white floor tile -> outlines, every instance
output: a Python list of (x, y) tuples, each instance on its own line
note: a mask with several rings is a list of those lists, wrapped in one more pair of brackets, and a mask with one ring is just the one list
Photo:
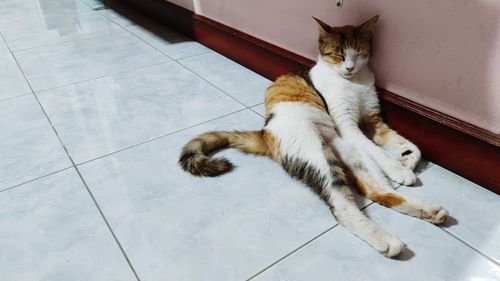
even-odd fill
[(414, 188), (409, 187), (400, 189), (406, 194), (410, 194), (439, 203), (449, 210), (450, 214), (453, 219), (449, 221), (447, 230), (500, 263), (500, 222), (497, 215), (500, 214), (500, 196), (489, 191), (437, 165), (435, 165), (428, 170), (422, 173), (419, 178), (422, 182), (423, 186)]
[(0, 190), (37, 178), (62, 169), (71, 166), (71, 164), (50, 125), (33, 96), (29, 95), (7, 100), (0, 102), (0, 156)]
[(178, 59), (204, 53), (210, 52), (211, 50), (197, 42), (191, 40), (173, 31), (155, 24), (144, 24), (140, 25), (136, 25), (127, 27), (128, 30), (155, 47), (173, 59)]
[[(29, 87), (12, 55), (8, 50), (2, 52), (0, 49), (0, 90), (0, 101), (4, 99), (21, 95), (31, 93), (31, 89)], [(0, 40), (0, 45), (2, 42)]]
[(216, 86), (232, 96), (247, 106), (252, 106), (264, 102), (264, 98), (266, 89), (272, 82), (219, 54), (213, 52), (180, 60), (180, 62)]
[(500, 267), (463, 244), (437, 227), (423, 221), (397, 213), (392, 210), (376, 205), (372, 205), (367, 209), (370, 217), (389, 232), (403, 240), (409, 248), (399, 260), (385, 258), (367, 244), (356, 237), (342, 227), (337, 227), (297, 252), (288, 257), (252, 280), (313, 280), (317, 281), (328, 280), (398, 281), (444, 280), (464, 281), (473, 280), (500, 280)]
[(79, 178), (74, 170), (70, 169), (50, 176), (0, 193), (0, 280), (51, 280), (55, 281), (76, 280), (114, 280), (118, 281), (135, 280), (134, 276), (131, 270)]
[(253, 110), (263, 117), (265, 117), (265, 104), (263, 103), (261, 104), (250, 108)]
[(244, 107), (174, 61), (153, 66), (51, 90), (40, 93), (39, 98), (65, 145), (74, 159), (78, 163), (169, 133), (219, 117), (244, 108)]
[(4, 53), (5, 52), (10, 52), (10, 51), (3, 39), (0, 36), (0, 54)]
[(14, 28), (25, 27), (33, 24), (37, 26), (44, 24), (49, 26), (55, 22), (63, 22), (66, 16), (77, 14), (81, 15), (95, 12), (85, 4), (78, 0), (2, 0), (0, 3), (0, 31), (3, 32)]
[(11, 26), (2, 32), (6, 40), (13, 51), (66, 42), (93, 36), (119, 32), (124, 30), (107, 18), (96, 12), (92, 13), (84, 13), (70, 12), (63, 15), (59, 14), (51, 15), (43, 15), (46, 17), (42, 20), (35, 18), (27, 18), (23, 20), (23, 24), (15, 25)]
[(126, 32), (114, 34), (99, 36), (57, 45), (26, 50), (26, 51), (14, 52), (22, 68), (35, 91), (46, 89), (77, 82), (138, 68), (170, 60), (169, 58), (152, 48), (141, 40)]

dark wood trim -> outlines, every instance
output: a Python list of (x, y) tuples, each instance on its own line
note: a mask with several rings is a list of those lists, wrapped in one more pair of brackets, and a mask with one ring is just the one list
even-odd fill
[[(427, 159), (444, 167), (493, 191), (500, 195), (500, 137), (493, 133), (473, 125), (424, 106), (380, 88), (380, 96), (385, 119), (389, 125), (418, 145)], [(282, 74), (314, 65), (313, 61), (235, 29), (202, 16), (163, 0), (118, 0), (124, 4), (197, 41), (252, 70), (272, 80)]]
[(380, 99), (389, 101), (428, 118), (465, 133), (485, 141), (498, 147), (500, 147), (500, 138), (498, 135), (469, 123), (450, 116), (412, 101), (383, 89), (381, 89)]

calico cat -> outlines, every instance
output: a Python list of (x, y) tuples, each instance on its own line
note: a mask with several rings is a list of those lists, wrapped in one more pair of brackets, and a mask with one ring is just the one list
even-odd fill
[(365, 241), (387, 257), (395, 257), (404, 250), (404, 244), (397, 238), (387, 233), (366, 217), (354, 203), (350, 186), (355, 186), (363, 194), (370, 199), (405, 214), (420, 218), (435, 224), (444, 223), (449, 213), (441, 206), (403, 195), (396, 194), (385, 175), (396, 182), (408, 185), (414, 183), (416, 178), (412, 170), (420, 160), (420, 152), (416, 146), (389, 128), (379, 116), (379, 104), (374, 85), (374, 76), (367, 65), (371, 52), (371, 39), (378, 15), (358, 26), (332, 27), (317, 19), (319, 30), (319, 56), (316, 65), (309, 70), (281, 76), (266, 90), (266, 119), (264, 127), (261, 131), (222, 131), (205, 133), (193, 139), (184, 146), (179, 161), (183, 169), (197, 176), (218, 176), (232, 170), (232, 165), (226, 158), (215, 158), (210, 155), (223, 148), (236, 148), (243, 152), (270, 157), (277, 162), (293, 177), (301, 181), (313, 190), (329, 205), (340, 224)]

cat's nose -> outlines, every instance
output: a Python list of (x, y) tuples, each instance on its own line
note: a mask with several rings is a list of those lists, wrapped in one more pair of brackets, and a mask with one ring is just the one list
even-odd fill
[(352, 72), (354, 69), (354, 67), (346, 67), (346, 68), (348, 72)]

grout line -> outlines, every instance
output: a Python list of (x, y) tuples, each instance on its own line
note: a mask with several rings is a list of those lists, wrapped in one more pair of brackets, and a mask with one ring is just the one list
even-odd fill
[(254, 107), (260, 106), (261, 105), (265, 103), (260, 103), (249, 107), (249, 109), (257, 114), (262, 117), (264, 118), (266, 117), (260, 114), (260, 113), (255, 110), (254, 111)]
[(86, 189), (98, 211), (101, 217), (104, 221), (107, 227), (118, 246), (137, 280), (140, 281), (140, 279), (137, 274), (136, 271), (121, 244), (117, 238), (109, 223), (91, 191), (86, 182), (83, 178), (79, 170), (61, 139), (57, 131), (39, 100), (20, 65), (2, 34), (0, 35), (6, 44), (10, 52), (22, 74), (41, 110), (44, 115), (49, 123), (59, 142), (64, 150), (72, 165), (75, 170), (79, 176)]
[(466, 246), (473, 250), (473, 251), (477, 253), (485, 258), (498, 266), (500, 266), (500, 262), (495, 260), (495, 259), (490, 257), (484, 253), (474, 247), (462, 239), (458, 236), (449, 231), (443, 227), (441, 226), (442, 227), (437, 227), (454, 238), (462, 243)]
[(120, 28), (115, 31), (113, 31), (105, 33), (101, 33), (97, 32), (88, 34), (88, 36), (85, 36), (77, 38), (69, 39), (69, 37), (67, 41), (65, 41), (54, 43), (50, 43), (42, 45), (36, 46), (20, 49), (12, 50), (12, 52), (16, 52), (14, 53), (29, 51), (34, 49), (51, 47), (55, 47), (73, 42), (82, 41), (82, 40), (91, 39), (98, 37), (109, 35), (117, 34), (121, 33), (125, 33), (125, 31)]
[(76, 85), (91, 81), (115, 76), (116, 75), (124, 74), (129, 72), (136, 71), (147, 68), (160, 65), (162, 64), (173, 63), (173, 61), (166, 61), (162, 62), (156, 63), (150, 65), (138, 67), (138, 68), (131, 69), (117, 72), (96, 77), (83, 80), (77, 82), (73, 82), (44, 89), (42, 89), (34, 91), (35, 93), (40, 94), (45, 94), (44, 92), (50, 91), (56, 89), (66, 87), (72, 85)]
[(172, 132), (161, 135), (145, 141), (114, 151), (97, 157), (89, 160), (86, 160), (75, 165), (80, 166), (96, 160), (107, 157), (114, 154), (145, 144), (151, 142), (155, 141), (186, 130), (199, 126), (203, 125), (208, 123), (231, 115), (240, 112), (247, 110), (247, 108), (244, 108), (237, 110), (215, 118), (183, 128)]
[(259, 113), (251, 108), (248, 109), (250, 110), (259, 116), (263, 118), (266, 118), (263, 116)]
[(22, 94), (14, 96), (1, 99), (0, 98), (0, 102), (2, 102), (17, 98), (33, 94), (30, 92), (28, 93)]
[[(203, 45), (196, 41), (191, 41), (194, 42), (199, 43), (201, 45), (207, 48), (208, 50), (201, 53), (191, 55), (179, 58), (173, 59), (176, 61), (187, 59), (195, 57), (209, 54), (213, 53), (217, 53), (216, 52)], [(188, 37), (187, 39), (189, 39)]]
[[(272, 263), (256, 273), (246, 280), (247, 281), (253, 279), (259, 275), (263, 273), (275, 265), (281, 262), (287, 258), (294, 254), (306, 246), (317, 240), (335, 228), (340, 225), (337, 221), (334, 225), (328, 228), (317, 235), (315, 236), (311, 239), (298, 247), (285, 255)], [(375, 203), (372, 201), (365, 206), (360, 208), (361, 212), (362, 211)]]
[(338, 221), (337, 223), (330, 227), (325, 230), (300, 246), (287, 254), (269, 265), (264, 268), (247, 279), (245, 280), (248, 281), (253, 279), (256, 277), (266, 271), (270, 268), (292, 255), (319, 238), (339, 225)]
[[(152, 44), (148, 42), (142, 38), (131, 31), (127, 29), (118, 23), (114, 21), (113, 22), (121, 27), (134, 36), (150, 46), (156, 50), (172, 60), (184, 68), (200, 78), (220, 91), (240, 104), (246, 108), (249, 109), (249, 107), (241, 102), (237, 99), (231, 95), (221, 89), (206, 79), (183, 64), (179, 61), (173, 58)], [(205, 54), (210, 52), (205, 52), (207, 53), (202, 53)], [(200, 55), (202, 54), (197, 54)]]
[(119, 240), (111, 227), (111, 226), (104, 214), (98, 203), (86, 182), (83, 177), (77, 166), (75, 164), (71, 158), (71, 160), (74, 168), (81, 180), (85, 188), (90, 196), (102, 218), (110, 232), (113, 238), (114, 239), (127, 262), (135, 277), (138, 281), (140, 281), (140, 279), (137, 273), (128, 256)]
[(21, 183), (17, 184), (14, 185), (0, 190), (0, 193), (3, 192), (10, 190), (15, 188), (40, 179), (50, 176), (55, 174), (69, 169), (73, 167), (72, 166), (68, 166), (68, 167), (51, 172), (42, 176), (37, 177)]
[(244, 104), (234, 97), (209, 81), (205, 78), (201, 76), (201, 75), (195, 72), (180, 62), (178, 61), (176, 61), (177, 63), (186, 69), (200, 78), (220, 91), (228, 96), (248, 109), (250, 109), (250, 107)]

